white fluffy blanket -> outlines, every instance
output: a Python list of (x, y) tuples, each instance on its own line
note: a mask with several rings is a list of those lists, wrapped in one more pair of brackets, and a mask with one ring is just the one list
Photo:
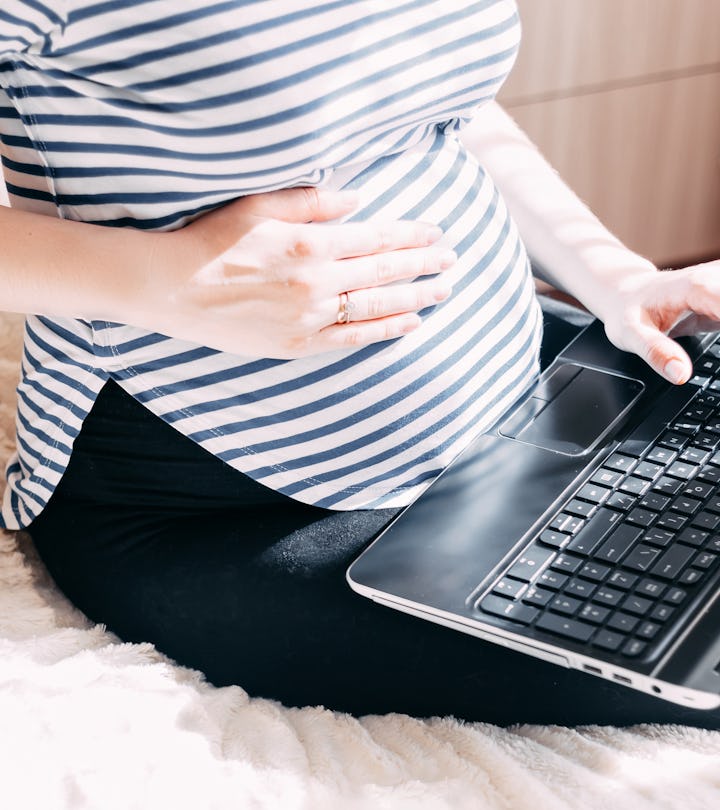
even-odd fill
[[(250, 699), (240, 687), (217, 689), (205, 684), (197, 673), (177, 667), (148, 645), (123, 644), (99, 626), (93, 626), (66, 602), (47, 578), (26, 537), (0, 534), (0, 806), (9, 810), (224, 810), (307, 809), (318, 810), (422, 810), (480, 808), (524, 810), (603, 808), (641, 810), (720, 808), (720, 734), (684, 728), (646, 726), (629, 729), (520, 726), (505, 730), (482, 724), (463, 724), (451, 718), (420, 720), (401, 715), (355, 718), (317, 708), (288, 710), (273, 702)], [(13, 392), (18, 364), (20, 319), (0, 315), (0, 451), (5, 458), (12, 448)]]

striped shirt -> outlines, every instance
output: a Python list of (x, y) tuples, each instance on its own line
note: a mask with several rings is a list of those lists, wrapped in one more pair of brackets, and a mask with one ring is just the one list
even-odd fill
[(461, 449), (499, 417), (526, 390), (537, 373), (541, 323), (526, 256), (514, 224), (489, 176), (462, 145), (458, 133), (480, 106), (494, 97), (514, 61), (519, 39), (519, 21), (513, 0), (192, 0), (59, 0), (4, 0), (0, 9), (0, 153), (12, 206), (66, 219), (150, 230), (173, 230), (205, 211), (245, 194), (306, 185), (356, 189), (362, 202), (352, 220), (416, 219), (439, 224), (459, 260), (449, 272), (455, 292), (446, 302), (423, 310), (421, 328), (397, 340), (295, 360), (268, 359), (225, 353), (118, 323), (29, 315), (18, 396), (18, 453), (10, 460), (2, 518), (8, 528), (25, 527), (42, 510), (66, 468), (74, 440), (100, 389), (110, 377), (153, 413), (245, 475), (298, 500), (335, 510), (407, 505)]

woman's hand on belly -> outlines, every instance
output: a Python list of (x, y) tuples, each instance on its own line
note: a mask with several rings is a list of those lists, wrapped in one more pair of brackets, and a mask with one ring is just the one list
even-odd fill
[[(202, 217), (180, 231), (161, 235), (145, 272), (143, 294), (126, 322), (214, 348), (247, 356), (289, 359), (340, 349), (349, 349), (398, 337), (416, 329), (421, 322), (417, 311), (446, 299), (452, 290), (442, 271), (454, 265), (455, 253), (435, 244), (442, 234), (439, 228), (424, 223), (403, 221), (390, 222), (336, 223), (329, 222), (351, 213), (358, 203), (352, 194), (312, 189), (291, 189), (245, 197)], [(409, 283), (422, 275), (430, 278)]]

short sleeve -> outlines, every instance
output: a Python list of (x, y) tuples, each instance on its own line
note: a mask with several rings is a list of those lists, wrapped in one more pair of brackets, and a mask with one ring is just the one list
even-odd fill
[(64, 18), (62, 14), (64, 2), (53, 2), (53, 6), (39, 0), (3, 0), (0, 4), (0, 58), (16, 53), (27, 52), (35, 47), (42, 46), (51, 32), (64, 24)]

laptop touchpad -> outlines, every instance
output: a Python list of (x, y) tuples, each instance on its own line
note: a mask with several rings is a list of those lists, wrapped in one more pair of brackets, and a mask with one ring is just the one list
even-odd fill
[(621, 421), (643, 392), (645, 386), (640, 381), (572, 363), (560, 365), (540, 383), (529, 399), (502, 424), (498, 433), (508, 438), (556, 452), (571, 455), (581, 455), (591, 450), (614, 429), (620, 426)]

